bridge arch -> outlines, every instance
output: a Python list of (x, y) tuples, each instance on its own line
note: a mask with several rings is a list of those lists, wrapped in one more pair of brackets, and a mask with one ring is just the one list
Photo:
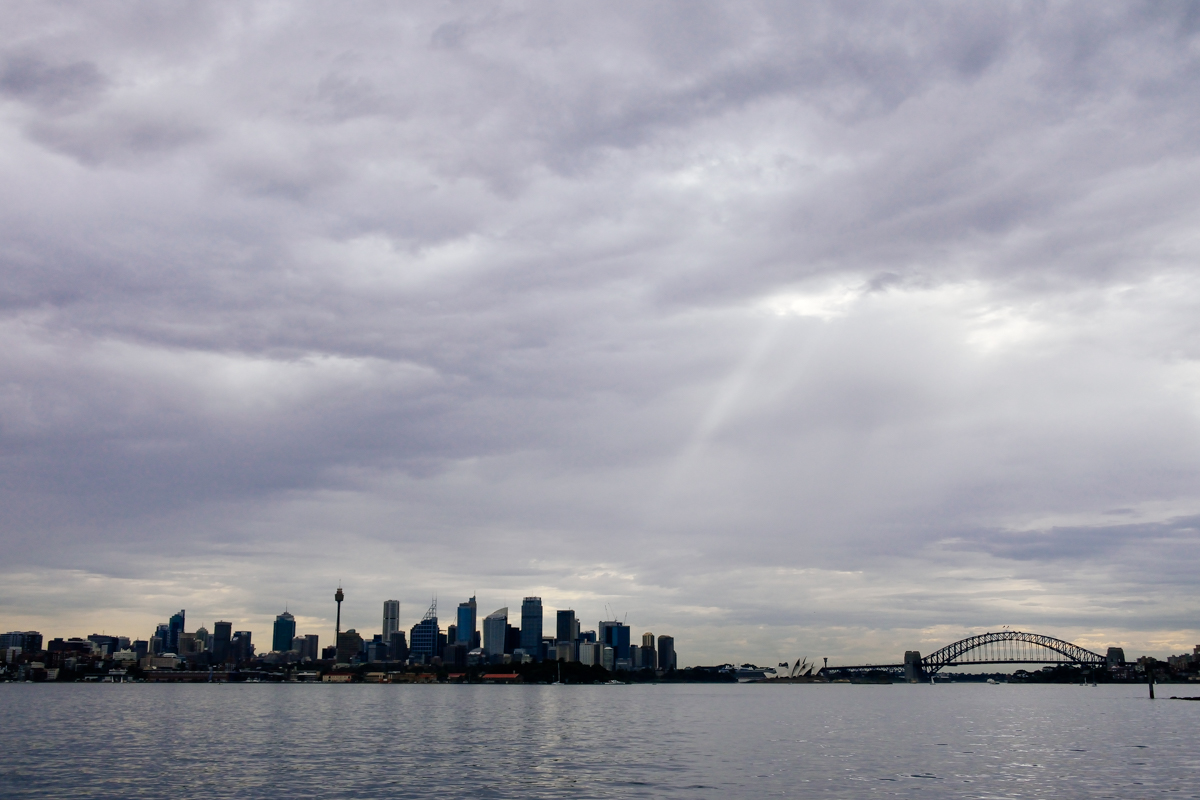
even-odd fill
[(981, 634), (965, 638), (933, 652), (921, 659), (922, 666), (927, 673), (934, 674), (944, 667), (974, 664), (1024, 663), (1056, 663), (1101, 666), (1107, 662), (1105, 657), (1069, 642), (1045, 635), (1019, 631), (1002, 631)]

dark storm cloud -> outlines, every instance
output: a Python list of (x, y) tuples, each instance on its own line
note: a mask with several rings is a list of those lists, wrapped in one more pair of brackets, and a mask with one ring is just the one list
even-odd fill
[(33, 56), (14, 56), (7, 59), (0, 71), (0, 94), (34, 105), (44, 110), (53, 111), (68, 106), (75, 106), (96, 96), (104, 89), (106, 82), (94, 63), (82, 61), (58, 66), (50, 65)]
[[(720, 659), (721, 631), (760, 619), (846, 645), (874, 623), (922, 631), (1004, 609), (1029, 621), (1162, 632), (1195, 605), (1175, 576), (1195, 564), (1188, 531), (1198, 507), (1195, 224), (1200, 166), (1200, 58), (1197, 4), (637, 4), (618, 8), (529, 4), (423, 6), (113, 5), (13, 4), (0, 45), (0, 275), (0, 447), (6, 564), (32, 586), (51, 569), (78, 569), (129, 582), (148, 605), (210, 585), (257, 615), (338, 575), (357, 575), (366, 606), (405, 585), (407, 604), (473, 588), (599, 608), (611, 599), (694, 637)], [(1102, 608), (1142, 608), (1113, 622), (1069, 611), (1096, 600), (1096, 574), (1110, 580), (1131, 563)], [(1146, 608), (1132, 600), (1155, 584), (1173, 598)]]

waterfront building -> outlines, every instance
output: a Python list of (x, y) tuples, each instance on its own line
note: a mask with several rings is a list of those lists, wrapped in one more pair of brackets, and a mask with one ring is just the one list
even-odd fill
[(477, 606), (476, 599), (473, 595), (468, 601), (459, 604), (456, 617), (456, 635), (454, 639), (454, 643), (464, 645), (469, 650), (473, 645), (477, 628)]
[(506, 652), (510, 652), (506, 648), (506, 635), (508, 615), (508, 608), (504, 607), (493, 612), (486, 617), (483, 622), (483, 650), (489, 658), (501, 656)]
[(167, 627), (167, 634), (164, 644), (165, 652), (178, 653), (179, 647), (179, 636), (183, 633), (185, 626), (185, 611), (181, 610), (170, 617)]
[(366, 643), (365, 648), (366, 662), (375, 663), (387, 661), (389, 657), (389, 648), (388, 643), (383, 640), (382, 634), (375, 634), (371, 642)]
[(1111, 670), (1115, 667), (1122, 667), (1126, 659), (1122, 648), (1118, 647), (1109, 647), (1106, 654), (1106, 667)]
[(197, 652), (206, 652), (211, 650), (211, 637), (209, 632), (205, 627), (201, 626), (195, 631), (194, 635), (196, 643)]
[(0, 635), (0, 651), (6, 651), (13, 648), (19, 648), (23, 653), (40, 652), (43, 647), (43, 635), (36, 631), (11, 631)]
[(506, 624), (505, 631), (505, 648), (504, 652), (509, 655), (513, 654), (515, 650), (521, 646), (521, 635), (519, 627)]
[(106, 657), (110, 656), (119, 649), (119, 641), (118, 637), (99, 634), (92, 634), (87, 637), (87, 640), (95, 644), (98, 648), (102, 656)]
[(218, 663), (224, 663), (230, 660), (230, 645), (232, 637), (232, 623), (224, 621), (219, 621), (214, 624), (213, 644), (212, 649), (214, 660)]
[(574, 642), (578, 634), (578, 626), (575, 613), (572, 609), (560, 610), (556, 613), (556, 641)]
[(645, 632), (642, 637), (640, 664), (641, 668), (648, 669), (656, 669), (658, 662), (657, 653), (655, 643), (655, 635), (651, 632)]
[(350, 664), (359, 656), (363, 649), (363, 638), (353, 628), (338, 634), (335, 658), (337, 663)]
[(199, 651), (195, 637), (195, 633), (184, 632), (179, 635), (177, 650), (177, 655), (183, 656), (186, 655), (196, 655)]
[(448, 668), (459, 669), (465, 669), (467, 665), (467, 659), (468, 649), (466, 645), (458, 642), (448, 644), (443, 648), (442, 655), (443, 665)]
[(252, 644), (252, 635), (250, 631), (235, 631), (230, 643), (230, 649), (236, 662), (243, 662), (248, 661), (254, 657), (254, 648)]
[(614, 649), (610, 646), (601, 645), (598, 643), (601, 648), (601, 664), (606, 670), (613, 671), (615, 667), (614, 662)]
[(407, 659), (409, 654), (409, 649), (404, 631), (395, 631), (391, 636), (389, 643), (389, 654), (392, 661), (403, 661)]
[(670, 636), (663, 635), (658, 637), (657, 659), (658, 663), (658, 669), (668, 671), (677, 667), (676, 661), (677, 659), (674, 647), (674, 639)]
[(398, 600), (385, 600), (383, 606), (382, 639), (386, 642), (390, 642), (393, 634), (399, 631), (400, 603)]
[(290, 650), (298, 654), (302, 652), (306, 641), (305, 637), (301, 636), (297, 636), (292, 639)]
[(578, 644), (579, 662), (585, 665), (592, 666), (600, 664), (601, 658), (600, 645), (595, 642), (589, 642), (585, 641)]
[(575, 650), (577, 645), (572, 641), (559, 640), (555, 644), (555, 660), (562, 661), (572, 662), (576, 660)]
[(614, 648), (615, 658), (628, 660), (630, 656), (629, 652), (630, 646), (630, 630), (629, 626), (620, 621), (600, 621), (599, 626), (599, 643)]
[(657, 654), (654, 647), (644, 645), (639, 648), (631, 648), (631, 650), (640, 650), (641, 654), (640, 663), (641, 668), (652, 669), (657, 669)]
[(155, 632), (151, 639), (151, 647), (153, 655), (158, 655), (166, 651), (166, 647), (169, 639), (170, 623), (161, 623), (156, 626)]
[(520, 648), (536, 660), (542, 647), (543, 625), (543, 617), (542, 602), (540, 597), (524, 597), (521, 609), (521, 619)]
[(275, 619), (273, 630), (272, 651), (277, 652), (285, 652), (291, 649), (292, 640), (295, 636), (296, 625), (294, 616), (286, 611), (279, 615)]
[(434, 656), (439, 654), (439, 640), (440, 628), (438, 623), (436, 603), (436, 597), (421, 621), (412, 627), (410, 634), (410, 656), (419, 663), (428, 663)]

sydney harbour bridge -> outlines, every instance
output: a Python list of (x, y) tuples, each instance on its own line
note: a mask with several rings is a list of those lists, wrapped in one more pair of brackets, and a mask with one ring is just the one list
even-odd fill
[(1123, 652), (1110, 650), (1109, 656), (1101, 655), (1069, 642), (1042, 634), (1008, 630), (975, 635), (953, 643), (922, 657), (918, 651), (907, 651), (903, 663), (895, 664), (843, 666), (825, 666), (819, 674), (830, 679), (884, 673), (910, 680), (919, 680), (933, 675), (944, 668), (996, 664), (1036, 664), (1073, 665), (1096, 668), (1106, 667), (1111, 657), (1123, 661)]

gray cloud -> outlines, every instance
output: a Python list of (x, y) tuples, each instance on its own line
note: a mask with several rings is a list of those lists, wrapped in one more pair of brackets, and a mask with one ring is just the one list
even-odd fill
[(1196, 5), (661, 4), (569, 9), (553, 4), (277, 9), (262, 5), (16, 6), (0, 45), (0, 208), (0, 479), (6, 576), (5, 623), (65, 630), (80, 604), (135, 629), (187, 601), (190, 615), (240, 615), (257, 626), (284, 600), (311, 626), (323, 625), (328, 584), (345, 579), (368, 627), (382, 598), (398, 594), (412, 611), (434, 594), (514, 600), (531, 591), (596, 617), (607, 602), (630, 610), (635, 624), (674, 630), (698, 661), (810, 647), (877, 657), (975, 625), (1020, 624), (1159, 650), (1195, 637), (1192, 528), (1198, 508), (1195, 233), (1199, 161)]

